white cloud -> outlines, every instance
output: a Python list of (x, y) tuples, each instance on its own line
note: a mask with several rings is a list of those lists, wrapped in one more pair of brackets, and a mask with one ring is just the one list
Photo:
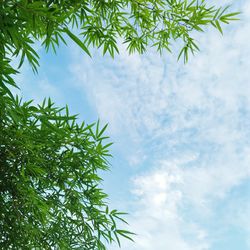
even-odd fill
[[(211, 249), (213, 242), (221, 238), (216, 239), (210, 228), (203, 226), (202, 221), (209, 221), (214, 219), (217, 215), (214, 206), (220, 204), (220, 207), (230, 196), (229, 191), (238, 186), (245, 180), (250, 177), (250, 170), (249, 165), (250, 159), (249, 150), (241, 153), (246, 155), (243, 162), (242, 157), (238, 157), (237, 152), (225, 152), (212, 162), (207, 164), (202, 161), (203, 166), (199, 165), (199, 160), (194, 156), (187, 157), (180, 160), (164, 161), (158, 162), (157, 167), (149, 171), (134, 178), (133, 182), (134, 184), (133, 192), (136, 197), (135, 204), (135, 211), (130, 219), (131, 227), (139, 235), (136, 238), (136, 244), (125, 244), (122, 249), (146, 249), (150, 250), (155, 249), (167, 249), (171, 250), (194, 249), (200, 250), (207, 249)], [(235, 214), (234, 210), (230, 214), (231, 218), (235, 218), (234, 226), (239, 226), (248, 232), (249, 228), (249, 224), (246, 219), (248, 215), (247, 208), (249, 204), (242, 203), (243, 208)], [(226, 153), (230, 153), (230, 163), (225, 157)], [(189, 163), (196, 163), (196, 167), (191, 167)], [(226, 220), (227, 225), (231, 222)], [(237, 204), (232, 205), (237, 208)], [(224, 216), (228, 217), (227, 212)]]
[(206, 231), (202, 229), (196, 224), (192, 222), (184, 221), (178, 212), (178, 208), (184, 199), (182, 190), (177, 187), (183, 182), (182, 176), (176, 171), (177, 166), (175, 162), (170, 163), (172, 169), (170, 170), (165, 163), (161, 163), (161, 167), (154, 170), (147, 174), (136, 177), (134, 181), (135, 187), (134, 192), (138, 199), (136, 212), (133, 214), (131, 228), (138, 233), (138, 237), (135, 238), (136, 244), (125, 244), (122, 249), (143, 249), (147, 250), (156, 249), (182, 250), (201, 249), (208, 249), (209, 244), (206, 239)]

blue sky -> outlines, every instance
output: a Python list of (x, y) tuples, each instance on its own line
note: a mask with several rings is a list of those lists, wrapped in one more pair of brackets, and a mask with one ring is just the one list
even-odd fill
[[(196, 35), (201, 51), (189, 60), (187, 65), (176, 61), (177, 54), (165, 54), (160, 57), (154, 50), (150, 50), (144, 55), (128, 55), (124, 46), (120, 45), (120, 53), (114, 60), (107, 56), (103, 57), (99, 51), (94, 51), (91, 59), (73, 44), (69, 43), (68, 47), (61, 46), (56, 56), (44, 52), (42, 48), (37, 48), (41, 56), (41, 65), (38, 75), (33, 75), (28, 65), (24, 66), (21, 73), (17, 78), (25, 99), (33, 99), (38, 102), (48, 95), (59, 105), (68, 104), (72, 113), (79, 113), (79, 118), (91, 123), (100, 118), (102, 124), (109, 123), (107, 133), (115, 143), (111, 150), (113, 155), (111, 171), (103, 174), (104, 178), (103, 188), (110, 194), (110, 206), (131, 213), (128, 217), (131, 230), (137, 233), (136, 244), (124, 241), (122, 250), (245, 250), (250, 249), (250, 75), (250, 2), (246, 0), (234, 2), (232, 9), (242, 10), (242, 20), (225, 28), (223, 37), (211, 28), (205, 33)], [(116, 245), (109, 249), (119, 249)], [(231, 2), (224, 0), (221, 4)]]

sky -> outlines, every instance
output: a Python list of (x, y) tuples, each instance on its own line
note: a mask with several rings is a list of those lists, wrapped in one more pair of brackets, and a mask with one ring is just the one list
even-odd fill
[[(121, 250), (250, 250), (250, 73), (250, 2), (246, 0), (233, 1), (232, 10), (242, 11), (241, 20), (225, 27), (223, 37), (213, 28), (202, 34), (195, 34), (201, 51), (191, 58), (187, 64), (176, 60), (177, 53), (159, 55), (151, 48), (143, 55), (128, 55), (124, 46), (120, 44), (120, 54), (113, 59), (108, 56), (102, 56), (100, 51), (95, 50), (91, 59), (72, 43), (60, 47), (56, 56), (51, 53), (46, 54), (42, 48), (36, 48), (41, 55), (39, 74), (34, 76), (28, 65), (24, 65), (22, 73), (17, 76), (17, 82), (21, 88), (21, 93), (25, 100), (32, 99), (38, 102), (49, 96), (60, 106), (68, 104), (71, 112), (79, 114), (79, 119), (91, 123), (99, 119), (103, 125), (109, 124), (107, 132), (114, 144), (111, 149), (113, 156), (111, 160), (111, 171), (102, 174), (104, 181), (102, 186), (109, 195), (109, 203), (111, 207), (128, 212), (129, 229), (137, 234), (135, 242), (123, 241)], [(232, 1), (222, 0), (220, 4), (229, 3)], [(115, 245), (108, 249), (114, 250), (119, 248)]]

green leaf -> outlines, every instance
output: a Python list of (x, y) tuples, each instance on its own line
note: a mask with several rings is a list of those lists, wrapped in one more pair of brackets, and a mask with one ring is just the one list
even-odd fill
[(91, 55), (88, 49), (82, 41), (69, 30), (70, 29), (65, 28), (63, 31), (79, 46), (81, 47), (83, 51), (85, 51), (91, 58)]
[(218, 20), (217, 21), (216, 19), (215, 24), (217, 28), (220, 32), (222, 35), (223, 33), (223, 31)]

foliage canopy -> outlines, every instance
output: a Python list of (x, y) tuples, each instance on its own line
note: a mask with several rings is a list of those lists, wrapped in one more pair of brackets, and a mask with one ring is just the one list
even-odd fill
[[(0, 56), (3, 60), (1, 63), (2, 78), (9, 83), (14, 84), (9, 77), (13, 70), (9, 65), (9, 62), (13, 56), (20, 56), (20, 67), (26, 57), (35, 71), (39, 64), (38, 59), (38, 55), (33, 47), (34, 41), (41, 41), (47, 50), (51, 47), (55, 51), (60, 42), (66, 43), (64, 37), (65, 34), (77, 43), (90, 56), (89, 47), (91, 45), (98, 48), (102, 48), (104, 54), (108, 52), (112, 56), (119, 52), (118, 45), (118, 41), (125, 43), (130, 53), (137, 51), (141, 53), (145, 52), (148, 46), (155, 46), (161, 53), (164, 49), (171, 50), (171, 42), (178, 40), (182, 41), (183, 46), (181, 49), (179, 56), (183, 55), (186, 62), (187, 60), (189, 51), (193, 52), (199, 49), (192, 37), (192, 31), (203, 31), (205, 26), (212, 25), (222, 33), (221, 23), (228, 23), (236, 18), (239, 13), (227, 13), (228, 7), (223, 8), (209, 5), (205, 0), (92, 0), (85, 1), (81, 0), (62, 1), (60, 0), (2, 0), (0, 3)], [(81, 32), (76, 36), (72, 31), (72, 30)]]
[[(109, 143), (105, 143), (105, 127), (100, 130), (99, 123), (89, 125), (77, 123), (77, 117), (69, 115), (68, 108), (57, 108), (50, 99), (35, 107), (31, 101), (25, 102), (11, 94), (10, 85), (17, 87), (12, 75), (16, 74), (26, 58), (35, 72), (39, 64), (39, 56), (34, 48), (34, 42), (42, 42), (47, 51), (51, 48), (55, 51), (62, 41), (66, 45), (65, 36), (69, 37), (90, 56), (89, 46), (101, 48), (104, 54), (109, 53), (112, 57), (119, 52), (118, 42), (126, 43), (129, 53), (144, 53), (149, 46), (155, 46), (160, 53), (165, 49), (171, 51), (171, 43), (180, 39), (182, 46), (179, 56), (184, 56), (184, 61), (187, 61), (189, 51), (193, 52), (199, 49), (192, 37), (192, 31), (202, 31), (205, 26), (212, 25), (222, 33), (221, 23), (227, 23), (236, 19), (237, 13), (227, 13), (228, 7), (220, 8), (208, 5), (205, 0), (188, 1), (188, 0), (75, 0), (69, 1), (55, 0), (1, 0), (0, 5), (0, 249), (84, 249), (89, 250), (106, 249), (105, 241), (109, 243), (116, 241), (120, 244), (120, 235), (131, 240), (132, 233), (118, 228), (117, 221), (126, 222), (121, 216), (125, 214), (114, 210), (110, 210), (105, 201), (107, 196), (100, 187), (99, 171), (108, 169)], [(17, 70), (10, 65), (14, 56), (18, 57), (19, 65)]]
[(98, 121), (96, 128), (92, 125), (80, 124), (76, 123), (76, 116), (69, 116), (68, 108), (60, 109), (54, 106), (50, 99), (37, 106), (33, 106), (31, 101), (23, 102), (17, 98), (14, 100), (1, 89), (0, 108), (0, 195), (0, 249), (106, 249), (103, 240), (110, 243), (115, 239), (119, 242), (119, 236), (130, 238), (131, 233), (127, 231), (118, 229), (116, 225), (117, 220), (125, 221), (120, 217), (124, 214), (115, 210), (110, 211), (104, 200), (107, 196), (99, 186), (101, 179), (98, 175), (99, 170), (108, 170), (108, 162), (106, 158), (110, 155), (108, 149), (111, 143), (106, 144), (102, 142), (108, 137), (104, 136), (105, 127), (100, 130)]

